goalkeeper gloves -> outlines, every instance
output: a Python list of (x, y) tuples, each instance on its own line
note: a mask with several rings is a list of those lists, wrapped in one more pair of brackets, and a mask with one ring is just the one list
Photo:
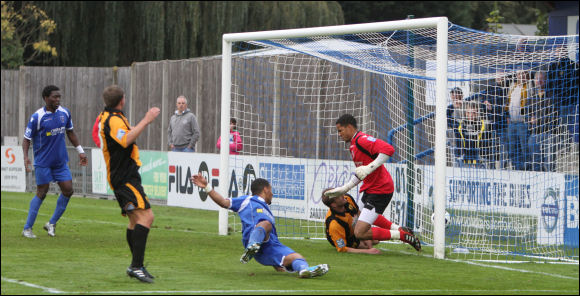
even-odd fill
[(355, 174), (358, 178), (358, 179), (362, 180), (365, 178), (381, 165), (383, 165), (389, 158), (389, 156), (385, 154), (381, 153), (380, 153), (374, 161), (365, 166), (360, 166), (355, 169)]
[(332, 189), (325, 192), (324, 195), (328, 196), (328, 197), (332, 198), (344, 195), (347, 192), (354, 187), (358, 185), (361, 181), (356, 175), (352, 175), (351, 179), (345, 184), (343, 186)]

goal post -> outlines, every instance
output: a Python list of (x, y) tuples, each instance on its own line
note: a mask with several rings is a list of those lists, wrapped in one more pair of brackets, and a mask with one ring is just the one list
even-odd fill
[[(448, 21), (446, 17), (418, 19), (351, 25), (270, 31), (247, 33), (223, 34), (222, 70), (221, 139), (229, 139), (229, 126), (231, 102), (232, 52), (232, 43), (236, 42), (288, 38), (302, 38), (306, 37), (353, 34), (426, 28), (437, 28), (437, 74), (436, 81), (437, 103), (438, 107), (436, 113), (436, 118), (445, 118), (447, 98), (446, 94), (447, 88), (447, 33)], [(434, 256), (438, 258), (444, 258), (445, 240), (445, 224), (444, 220), (445, 206), (445, 187), (437, 184), (445, 184), (445, 170), (446, 128), (445, 121), (438, 120), (443, 123), (437, 124), (435, 148), (436, 158), (441, 158), (436, 163), (435, 201)], [(228, 174), (223, 172), (230, 172), (229, 160), (230, 156), (228, 149), (220, 149), (220, 184), (228, 184)], [(224, 235), (228, 233), (228, 216), (226, 210), (221, 209), (219, 215), (219, 234)], [(220, 185), (220, 193), (224, 196), (229, 196), (228, 188)]]
[[(328, 209), (321, 201), (322, 190), (343, 185), (355, 169), (348, 146), (337, 134), (335, 122), (344, 113), (356, 117), (358, 130), (389, 143), (395, 148), (395, 153), (385, 165), (393, 179), (395, 192), (383, 216), (397, 224), (412, 228), (424, 247), (437, 258), (465, 258), (475, 260), (578, 260), (578, 152), (578, 96), (578, 36), (518, 36), (478, 31), (453, 24), (443, 17), (362, 24), (230, 34), (223, 35), (221, 106), (221, 140), (219, 183), (213, 185), (223, 196), (236, 197), (251, 193), (250, 184), (255, 178), (266, 178), (272, 185), (274, 198), (270, 207), (275, 217), (278, 236), (284, 238), (325, 239), (325, 216)], [(235, 214), (221, 209), (219, 216), (219, 234), (224, 235), (241, 231), (241, 223)], [(360, 185), (348, 192), (362, 205)], [(237, 130), (230, 133), (231, 118), (237, 119)]]

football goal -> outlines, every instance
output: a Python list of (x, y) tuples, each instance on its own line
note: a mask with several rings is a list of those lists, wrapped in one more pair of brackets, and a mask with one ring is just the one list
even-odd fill
[[(384, 215), (395, 223), (411, 227), (424, 245), (433, 245), (435, 258), (444, 258), (445, 251), (480, 260), (546, 259), (578, 261), (578, 36), (514, 36), (482, 32), (452, 24), (444, 17), (363, 24), (230, 34), (223, 35), (221, 138), (230, 138), (230, 118), (235, 118), (243, 143), (241, 154), (230, 155), (228, 149), (221, 149), (220, 184), (233, 184), (228, 188), (219, 188), (224, 196), (235, 197), (250, 193), (251, 180), (263, 177), (272, 183), (274, 195), (271, 207), (279, 237), (325, 238), (324, 219), (328, 209), (321, 201), (322, 191), (327, 188), (341, 186), (356, 168), (350, 156), (349, 145), (338, 137), (335, 122), (343, 114), (352, 114), (357, 120), (359, 130), (394, 145), (395, 153), (385, 165), (395, 184), (394, 196)], [(220, 211), (220, 234), (241, 231), (241, 225), (235, 215)], [(359, 203), (362, 196), (355, 187), (350, 193)]]

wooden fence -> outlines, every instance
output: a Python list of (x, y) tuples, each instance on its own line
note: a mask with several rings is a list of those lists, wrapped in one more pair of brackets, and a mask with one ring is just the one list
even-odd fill
[(111, 84), (117, 84), (125, 90), (127, 101), (125, 112), (131, 124), (136, 125), (142, 118), (148, 109), (155, 106), (161, 108), (161, 114), (144, 132), (137, 141), (140, 149), (167, 151), (167, 130), (169, 119), (174, 112), (176, 98), (180, 95), (186, 96), (189, 108), (198, 118), (201, 136), (197, 144), (197, 152), (217, 153), (216, 141), (219, 136), (221, 75), (221, 56), (185, 60), (135, 63), (130, 67), (99, 68), (79, 67), (22, 67), (18, 70), (2, 70), (1, 95), (1, 123), (2, 145), (5, 136), (17, 137), (20, 145), (29, 116), (45, 105), (41, 93), (45, 85), (54, 84), (60, 88), (62, 94), (61, 105), (71, 110), (75, 131), (84, 147), (95, 147), (90, 133), (97, 115), (103, 110), (102, 91)]

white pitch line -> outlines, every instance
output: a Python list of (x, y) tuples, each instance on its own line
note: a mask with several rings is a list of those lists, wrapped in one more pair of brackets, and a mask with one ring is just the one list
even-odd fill
[(56, 289), (42, 286), (29, 283), (24, 281), (11, 279), (3, 277), (1, 277), (1, 280), (4, 281), (17, 284), (26, 286), (34, 288), (41, 289), (46, 292), (56, 294), (67, 294), (69, 293)]
[(269, 294), (276, 293), (288, 293), (292, 294), (309, 293), (325, 293), (332, 292), (336, 293), (343, 292), (354, 294), (361, 293), (377, 293), (382, 294), (407, 293), (441, 293), (445, 294), (453, 292), (474, 293), (482, 293), (480, 292), (502, 294), (507, 292), (524, 293), (545, 293), (549, 292), (554, 293), (573, 293), (578, 291), (558, 290), (523, 290), (519, 289), (507, 290), (452, 290), (440, 289), (418, 290), (401, 290), (397, 289), (389, 290), (380, 290), (376, 289), (372, 290), (190, 290), (152, 291), (83, 291), (79, 292), (67, 291), (62, 291), (57, 289), (41, 286), (18, 280), (1, 277), (2, 281), (13, 283), (35, 288), (41, 289), (46, 292), (54, 294), (83, 294), (87, 293), (94, 294), (172, 294), (180, 293), (191, 294), (206, 294), (211, 293), (216, 294), (257, 293), (265, 293)]
[[(446, 258), (442, 260), (445, 260), (455, 262), (462, 263), (479, 266), (484, 267), (500, 269), (509, 271), (513, 271), (525, 273), (530, 273), (537, 274), (559, 278), (565, 279), (578, 280), (578, 277), (573, 277), (556, 274), (554, 274), (543, 272), (533, 271), (529, 270), (512, 268), (508, 267), (495, 265), (491, 265), (464, 260), (456, 259), (450, 259)], [(393, 250), (378, 248), (381, 250), (386, 251), (397, 252), (405, 254), (417, 255), (422, 256), (429, 257), (433, 257), (432, 255), (424, 254), (418, 254), (409, 252)]]

